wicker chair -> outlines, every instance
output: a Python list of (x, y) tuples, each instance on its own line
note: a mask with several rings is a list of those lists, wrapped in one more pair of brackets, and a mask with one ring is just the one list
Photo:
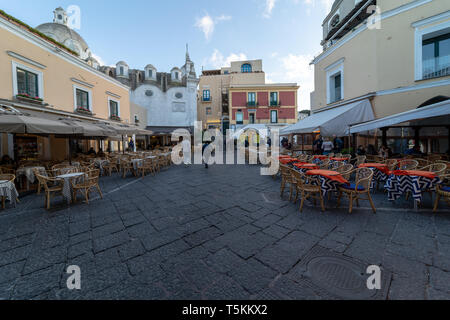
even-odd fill
[(438, 176), (440, 177), (446, 174), (447, 168), (447, 164), (443, 163), (434, 163), (432, 164), (431, 164), (419, 169), (419, 170), (424, 171), (429, 171), (434, 173)]
[[(370, 189), (371, 183), (373, 176), (373, 171), (369, 168), (359, 168), (355, 170), (356, 172), (356, 181), (354, 184), (344, 185), (339, 188), (337, 206), (338, 207), (340, 206), (340, 202), (343, 194), (347, 195), (349, 199), (349, 213), (351, 213), (353, 209), (353, 203), (355, 200), (358, 207), (359, 205), (359, 200), (369, 200), (374, 213), (376, 213), (376, 209), (370, 194)], [(367, 196), (366, 198), (362, 198), (363, 194)]]
[(326, 160), (323, 160), (319, 166), (321, 170), (322, 169), (326, 170), (328, 169), (330, 164), (330, 160), (328, 159), (324, 159)]
[(287, 184), (291, 185), (290, 186), (290, 194), (289, 198), (290, 202), (292, 200), (293, 190), (294, 185), (291, 173), (291, 168), (285, 165), (280, 164), (281, 179), (281, 183), (280, 196), (283, 197), (284, 191)]
[(119, 171), (117, 160), (117, 158), (108, 158), (108, 162), (103, 165), (103, 168), (107, 175), (111, 176), (114, 171), (118, 173)]
[(89, 193), (90, 193), (92, 189), (96, 189), (98, 192), (101, 198), (103, 198), (103, 197), (99, 184), (100, 169), (97, 169), (87, 172), (87, 178), (82, 182), (77, 183), (75, 180), (71, 180), (71, 182), (73, 193), (73, 201), (76, 202), (78, 190), (84, 194), (85, 198), (87, 204), (89, 204)]
[(417, 169), (417, 168), (419, 164), (416, 160), (412, 159), (407, 159), (405, 160), (401, 160), (399, 163), (399, 169), (402, 170), (413, 170)]
[[(52, 176), (54, 172), (51, 170), (45, 170), (36, 168), (32, 168), (33, 173), (36, 177), (38, 174), (47, 177), (52, 177)], [(41, 190), (43, 187), (40, 180), (38, 180), (38, 183), (37, 194), (40, 194)]]
[(418, 163), (418, 167), (420, 168), (425, 167), (431, 164), (431, 162), (427, 160), (420, 158), (415, 158), (412, 160), (416, 160)]
[(392, 171), (396, 169), (398, 165), (398, 161), (395, 159), (388, 159), (382, 162), (385, 164), (386, 164), (389, 170)]
[(355, 160), (354, 164), (356, 168), (360, 165), (365, 163), (367, 158), (367, 156), (363, 155), (359, 156), (357, 156), (353, 159), (351, 159), (351, 161)]
[(133, 163), (129, 160), (122, 159), (120, 162), (120, 169), (122, 172), (122, 177), (126, 179), (127, 173), (133, 173), (134, 167), (133, 168)]
[(342, 153), (336, 153), (335, 152), (334, 157), (339, 158), (343, 157), (342, 156)]
[[(434, 205), (433, 211), (436, 212), (440, 201), (442, 197), (443, 198), (445, 199), (448, 205), (450, 205), (450, 186), (448, 185), (443, 184), (441, 185), (437, 185), (436, 188), (436, 199)], [(446, 174), (446, 175), (441, 176), (441, 179), (446, 180), (450, 179), (450, 174)]]
[(63, 185), (62, 180), (60, 179), (53, 178), (44, 176), (40, 174), (35, 174), (35, 175), (38, 180), (40, 185), (44, 187), (45, 195), (45, 205), (46, 209), (50, 209), (50, 205), (52, 194), (58, 194), (62, 195)]
[(297, 202), (299, 194), (301, 195), (301, 201), (299, 210), (302, 212), (305, 200), (311, 197), (314, 201), (314, 205), (316, 205), (319, 199), (321, 206), (321, 211), (324, 212), (325, 208), (323, 198), (320, 182), (317, 177), (311, 176), (306, 177), (304, 174), (295, 170), (291, 169), (291, 175), (292, 183), (295, 185), (296, 195), (293, 203)]
[(355, 170), (352, 164), (346, 164), (341, 167), (340, 167), (338, 171), (344, 179), (348, 180), (349, 181), (351, 177), (351, 175)]
[(138, 169), (139, 174), (142, 174), (142, 177), (144, 177), (146, 173), (150, 173), (153, 175), (155, 175), (156, 171), (155, 162), (151, 159), (144, 159), (143, 163)]
[(338, 171), (339, 173), (340, 168), (341, 168), (345, 165), (344, 162), (340, 161), (336, 161), (334, 162), (333, 162), (330, 169), (334, 171)]
[(15, 174), (15, 170), (14, 169), (2, 166), (0, 168), (0, 174), (13, 174), (13, 175)]
[(329, 158), (334, 157), (335, 157), (335, 154), (333, 153), (329, 153), (328, 156)]

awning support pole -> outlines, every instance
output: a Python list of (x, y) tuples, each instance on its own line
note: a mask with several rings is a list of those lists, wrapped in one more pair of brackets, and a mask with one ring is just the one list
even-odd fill
[(382, 132), (382, 146), (387, 146), (387, 132), (388, 128), (381, 128)]

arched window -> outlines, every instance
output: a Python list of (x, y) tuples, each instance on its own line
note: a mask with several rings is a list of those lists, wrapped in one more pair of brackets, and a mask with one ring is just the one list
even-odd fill
[(251, 64), (245, 63), (247, 64), (243, 64), (241, 67), (241, 72), (244, 73), (250, 73), (252, 72), (252, 68)]

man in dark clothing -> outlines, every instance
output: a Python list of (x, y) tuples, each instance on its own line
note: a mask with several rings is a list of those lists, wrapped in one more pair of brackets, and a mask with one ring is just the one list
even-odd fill
[(313, 150), (314, 150), (316, 154), (322, 154), (322, 148), (323, 140), (321, 136), (322, 135), (318, 135), (316, 139), (313, 143)]
[(341, 153), (341, 152), (344, 144), (342, 140), (338, 137), (334, 136), (333, 145), (334, 143), (335, 149), (335, 153)]

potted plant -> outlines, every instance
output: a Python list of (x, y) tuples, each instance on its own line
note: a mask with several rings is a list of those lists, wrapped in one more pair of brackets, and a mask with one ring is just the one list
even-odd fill
[(112, 115), (111, 114), (110, 119), (116, 121), (121, 121), (120, 117), (117, 115)]
[(87, 114), (91, 115), (93, 113), (90, 110), (84, 107), (80, 106), (79, 105), (76, 109), (76, 112), (80, 113)]
[(34, 97), (29, 95), (30, 94), (24, 93), (20, 93), (16, 95), (16, 99), (28, 102), (33, 103), (43, 104), (43, 99), (42, 99), (38, 97)]

